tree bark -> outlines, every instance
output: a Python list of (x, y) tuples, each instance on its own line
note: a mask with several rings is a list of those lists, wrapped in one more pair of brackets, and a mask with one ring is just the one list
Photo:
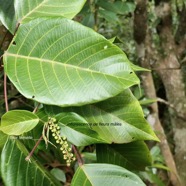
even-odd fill
[[(166, 42), (162, 42), (162, 46), (164, 50), (165, 56), (161, 56), (158, 63), (153, 67), (159, 69), (157, 71), (164, 85), (166, 92), (166, 96), (170, 104), (173, 105), (174, 109), (169, 109), (170, 116), (171, 122), (173, 129), (174, 134), (175, 152), (175, 159), (179, 175), (181, 178), (183, 186), (186, 184), (186, 98), (185, 85), (181, 68), (179, 61), (177, 60), (182, 58), (176, 54), (178, 46), (175, 42), (175, 39), (172, 33), (172, 25), (171, 8), (170, 4), (166, 3), (169, 8), (167, 8), (165, 16), (162, 17), (162, 24), (160, 30), (160, 36), (161, 40)], [(180, 36), (181, 38), (181, 31)], [(179, 44), (182, 45), (182, 43)]]
[[(171, 124), (173, 128), (174, 133), (175, 153), (175, 158), (177, 169), (176, 169), (172, 155), (165, 136), (163, 128), (159, 120), (158, 113), (158, 108), (156, 103), (152, 105), (152, 109), (151, 116), (155, 119), (154, 128), (160, 132), (160, 135), (158, 135), (161, 141), (160, 146), (167, 165), (173, 172), (168, 175), (173, 185), (186, 185), (186, 108), (185, 85), (183, 80), (183, 76), (178, 59), (181, 59), (184, 43), (185, 42), (179, 43), (179, 50), (177, 47), (178, 44), (176, 44), (175, 39), (172, 33), (172, 24), (171, 9), (170, 2), (161, 1), (157, 4), (156, 11), (157, 15), (161, 19), (160, 23), (157, 28), (161, 43), (161, 48), (156, 48), (154, 47), (152, 38), (153, 34), (148, 27), (147, 22), (147, 1), (141, 0), (137, 0), (137, 7), (135, 12), (134, 23), (134, 37), (137, 44), (137, 53), (143, 67), (150, 68), (156, 71), (159, 75), (164, 85), (166, 91), (166, 95), (168, 102), (172, 105), (174, 109), (169, 109)], [(146, 73), (142, 75), (143, 84), (146, 94), (146, 96), (150, 98), (156, 98), (156, 93), (151, 73)], [(177, 176), (177, 170), (183, 184), (181, 184)], [(181, 56), (176, 56), (179, 54)]]

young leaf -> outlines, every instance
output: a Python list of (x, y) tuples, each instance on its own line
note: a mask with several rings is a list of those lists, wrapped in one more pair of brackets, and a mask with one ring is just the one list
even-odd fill
[(81, 9), (86, 1), (87, 0), (39, 0), (35, 1), (25, 0), (7, 0), (9, 1), (4, 0), (0, 0), (0, 19), (1, 21), (12, 34), (15, 32), (16, 27), (18, 23), (21, 23), (26, 22), (38, 17), (57, 17), (55, 16), (62, 17), (73, 18)]
[(34, 20), (20, 26), (16, 36), (4, 56), (4, 65), (7, 75), (19, 91), (26, 97), (42, 103), (63, 106), (77, 106), (100, 101), (114, 96), (131, 86), (139, 83), (139, 80), (131, 68), (126, 55), (116, 46), (94, 31), (75, 22), (64, 18), (43, 19)]
[(5, 134), (12, 135), (20, 135), (31, 130), (38, 124), (39, 120), (39, 119), (36, 115), (31, 112), (24, 110), (12, 110), (14, 111), (10, 111), (4, 114), (1, 119), (1, 123), (0, 130), (4, 132)]
[(29, 152), (27, 150), (23, 144), (18, 140), (11, 140), (9, 139), (3, 149), (1, 157), (1, 171), (3, 180), (6, 186), (27, 186), (31, 185), (36, 186), (58, 186), (62, 185), (45, 169), (41, 164), (40, 166), (39, 162), (35, 160), (37, 159), (31, 158), (31, 162), (25, 160), (25, 159)]
[(74, 176), (72, 181), (71, 186), (78, 186), (82, 185), (87, 186), (100, 186), (98, 185), (105, 186), (123, 185), (126, 186), (145, 186), (145, 185), (138, 176), (121, 167), (115, 165), (107, 164), (86, 164), (78, 168)]
[(144, 170), (146, 166), (150, 166), (152, 161), (151, 156), (149, 150), (146, 145), (143, 141), (135, 141), (137, 142), (133, 142), (126, 144), (111, 144), (113, 145), (100, 144), (96, 145), (96, 149), (97, 161), (100, 163), (106, 163), (118, 165), (130, 170)]

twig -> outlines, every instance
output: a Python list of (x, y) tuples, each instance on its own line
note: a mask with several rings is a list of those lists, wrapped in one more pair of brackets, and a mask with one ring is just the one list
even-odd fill
[[(29, 154), (25, 159), (26, 161), (30, 161), (30, 159), (32, 156), (34, 152), (40, 143), (43, 139), (43, 135), (41, 135), (41, 136), (38, 141), (37, 141), (35, 145)], [(38, 103), (38, 105), (34, 108), (33, 113), (35, 113), (40, 105), (40, 103)]]
[(167, 101), (161, 98), (157, 98), (157, 101), (161, 103), (163, 103), (168, 106), (174, 109), (175, 109), (174, 106)]
[(34, 107), (33, 113), (36, 113), (40, 105), (40, 104), (39, 102), (35, 108)]
[(164, 104), (168, 106), (175, 111), (176, 117), (177, 117), (185, 121), (186, 121), (186, 118), (180, 114), (174, 106), (175, 105), (171, 104), (167, 101), (161, 98), (157, 98), (157, 101)]
[(25, 159), (26, 161), (30, 161), (30, 159), (32, 156), (34, 152), (40, 143), (43, 139), (43, 137), (42, 135), (36, 143), (32, 150), (29, 154)]
[(84, 163), (82, 158), (76, 146), (74, 145), (72, 145), (72, 148), (76, 156), (79, 166), (82, 166)]
[(7, 77), (5, 73), (4, 74), (4, 93), (5, 107), (7, 113), (9, 110), (8, 103), (7, 90)]

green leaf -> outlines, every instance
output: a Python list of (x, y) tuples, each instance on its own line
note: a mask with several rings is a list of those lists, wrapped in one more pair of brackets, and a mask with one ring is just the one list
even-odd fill
[(113, 3), (103, 0), (99, 0), (97, 3), (100, 7), (106, 10), (110, 11), (114, 13), (118, 13), (117, 8), (115, 5), (115, 3)]
[(4, 145), (7, 140), (7, 138), (8, 136), (2, 132), (0, 130), (0, 153)]
[(0, 130), (4, 132), (5, 134), (12, 135), (20, 135), (31, 130), (38, 124), (39, 120), (39, 119), (36, 115), (31, 112), (24, 110), (12, 110), (14, 111), (10, 111), (4, 114), (1, 119), (1, 123)]
[(61, 136), (66, 136), (68, 140), (69, 141), (77, 146), (85, 146), (96, 143), (104, 143), (105, 141), (99, 137), (99, 135), (93, 130), (90, 127), (86, 120), (77, 114), (75, 113), (60, 113), (62, 114), (58, 114), (55, 118), (57, 119), (58, 123), (58, 124), (61, 128)]
[(131, 12), (135, 12), (134, 11), (136, 7), (135, 3), (129, 2), (124, 2), (118, 1), (114, 3), (116, 10), (118, 14), (122, 14), (125, 15)]
[(141, 100), (138, 102), (142, 105), (149, 105), (153, 103), (157, 102), (157, 99), (149, 99), (145, 98)]
[(109, 22), (118, 22), (119, 20), (116, 14), (113, 12), (105, 10), (99, 10), (99, 14), (105, 19)]
[(99, 2), (98, 0), (98, 5), (106, 10), (113, 12), (113, 13), (125, 15), (129, 13), (134, 11), (136, 6), (135, 7), (135, 3), (127, 2), (115, 1), (117, 2), (112, 3), (104, 0), (100, 0)]
[(96, 154), (95, 153), (83, 152), (82, 154), (81, 152), (81, 157), (86, 161), (93, 162), (91, 163), (96, 162), (97, 162)]
[(40, 166), (39, 162), (35, 160), (37, 159), (31, 158), (31, 162), (25, 160), (25, 159), (29, 152), (27, 150), (23, 144), (18, 140), (8, 140), (2, 152), (1, 159), (1, 171), (3, 180), (6, 186), (27, 186), (31, 185), (38, 186), (59, 186), (61, 185), (41, 164)]
[(146, 72), (150, 72), (150, 70), (145, 68), (139, 67), (141, 66), (134, 65), (134, 64), (130, 62), (131, 67), (134, 71), (138, 71), (141, 72), (139, 71)]
[(106, 163), (118, 165), (130, 170), (144, 170), (146, 166), (150, 166), (152, 161), (150, 153), (146, 145), (143, 141), (138, 141), (134, 142), (126, 144), (111, 144), (113, 145), (99, 144), (96, 146), (96, 150), (97, 160), (99, 163)]
[(63, 170), (57, 168), (53, 168), (50, 172), (56, 179), (63, 182), (64, 184), (66, 181), (66, 176)]
[(73, 108), (72, 110), (82, 116), (89, 124), (93, 130), (97, 132), (100, 137), (109, 143), (127, 143), (138, 140), (158, 140), (158, 139), (144, 117), (143, 112), (137, 99), (133, 95), (130, 90), (125, 90), (124, 92), (115, 97), (102, 102), (92, 105), (88, 105), (81, 108), (81, 109), (77, 108)]
[(71, 186), (76, 186), (80, 185), (89, 186), (112, 186), (116, 185), (133, 186), (145, 186), (145, 185), (140, 179), (138, 176), (121, 167), (115, 165), (105, 164), (86, 164), (78, 168), (74, 176), (72, 181)]
[(83, 19), (81, 23), (86, 26), (91, 27), (89, 28), (93, 28), (95, 24), (94, 15), (93, 13), (90, 13), (86, 15)]
[(14, 33), (16, 28), (17, 24), (20, 23), (26, 22), (38, 17), (57, 17), (61, 16), (66, 17), (71, 19), (72, 18), (80, 11), (86, 1), (87, 0), (39, 0), (35, 1), (25, 0), (0, 0), (0, 5), (1, 3), (0, 10), (0, 19), (2, 22), (7, 28), (7, 29), (11, 31), (11, 33)]
[(46, 112), (54, 114), (54, 115), (61, 112), (74, 112), (81, 116), (88, 123), (92, 130), (96, 131), (99, 136), (103, 140), (108, 143), (128, 143), (133, 141), (142, 140), (154, 140), (159, 141), (150, 126), (145, 119), (140, 105), (137, 99), (133, 95), (130, 90), (127, 89), (122, 93), (117, 96), (95, 104), (78, 107), (64, 108), (49, 106), (45, 106)]
[(74, 105), (75, 106), (83, 105), (100, 101), (114, 96), (131, 86), (139, 83), (139, 80), (132, 70), (126, 56), (119, 48), (91, 29), (83, 26), (71, 20), (64, 18), (43, 19), (34, 20), (20, 26), (19, 29), (8, 50), (4, 55), (4, 65), (7, 75), (19, 91), (26, 97), (42, 103), (55, 105), (66, 106)]

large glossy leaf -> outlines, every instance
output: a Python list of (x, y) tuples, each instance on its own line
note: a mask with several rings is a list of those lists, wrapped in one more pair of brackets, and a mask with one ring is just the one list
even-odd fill
[(5, 184), (5, 185), (10, 186), (59, 186), (61, 185), (49, 172), (48, 173), (44, 167), (42, 167), (36, 159), (31, 158), (31, 162), (25, 160), (25, 159), (28, 154), (28, 152), (23, 144), (18, 140), (8, 140), (3, 150), (1, 157), (1, 171), (3, 180)]
[(25, 22), (33, 19), (39, 17), (50, 17), (63, 16), (68, 18), (72, 18), (79, 12), (86, 1), (87, 0), (35, 0), (31, 0), (33, 1), (27, 0), (0, 0), (0, 19), (5, 26), (6, 26), (13, 34), (15, 30), (18, 23)]
[(73, 108), (73, 111), (84, 117), (91, 125), (92, 129), (96, 131), (102, 139), (106, 140), (109, 143), (126, 143), (138, 140), (158, 140), (156, 136), (150, 126), (145, 119), (141, 108), (138, 101), (132, 94), (130, 90), (126, 90), (119, 95), (115, 97), (99, 103), (93, 105), (89, 105), (85, 106), (80, 109)]
[(107, 164), (86, 164), (78, 168), (74, 176), (72, 181), (71, 186), (81, 186), (79, 185), (87, 186), (112, 186), (116, 185), (121, 186), (145, 186), (145, 184), (141, 181), (139, 177), (125, 169), (121, 167), (115, 165)]
[(61, 134), (62, 136), (66, 136), (68, 140), (69, 141), (77, 146), (86, 146), (91, 144), (107, 142), (102, 139), (99, 136), (95, 131), (91, 129), (86, 120), (77, 114), (75, 113), (61, 113), (56, 116), (56, 118), (58, 122), (58, 124), (61, 128)]
[(106, 163), (118, 165), (123, 167), (129, 170), (144, 170), (146, 166), (150, 166), (152, 162), (150, 152), (146, 145), (143, 141), (135, 141), (137, 142), (133, 142), (126, 144), (114, 144), (110, 145), (104, 144), (99, 144), (96, 146), (96, 150), (97, 160), (99, 163)]
[(156, 136), (150, 126), (145, 119), (140, 105), (137, 99), (133, 95), (130, 90), (127, 89), (122, 93), (115, 97), (99, 103), (91, 105), (87, 105), (82, 107), (73, 107), (64, 109), (57, 107), (57, 108), (50, 106), (45, 106), (46, 112), (56, 114), (62, 112), (74, 112), (78, 114), (84, 118), (92, 129), (97, 132), (100, 138), (109, 143), (127, 143), (138, 140), (159, 140)]
[(0, 130), (4, 132), (5, 134), (12, 135), (20, 135), (31, 130), (38, 124), (39, 120), (39, 119), (36, 115), (31, 112), (23, 110), (12, 110), (14, 111), (10, 111), (4, 114), (1, 119), (1, 123)]
[(83, 105), (88, 103), (92, 103), (112, 97), (123, 91), (125, 89), (135, 84), (139, 84), (139, 80), (132, 70), (125, 54), (116, 46), (102, 36), (98, 34), (91, 29), (85, 27), (71, 20), (64, 18), (56, 18), (54, 19), (37, 19), (26, 24), (21, 25), (14, 40), (8, 50), (4, 55), (4, 65), (7, 75), (21, 93), (26, 97), (42, 103), (48, 104), (65, 106), (74, 105)]

